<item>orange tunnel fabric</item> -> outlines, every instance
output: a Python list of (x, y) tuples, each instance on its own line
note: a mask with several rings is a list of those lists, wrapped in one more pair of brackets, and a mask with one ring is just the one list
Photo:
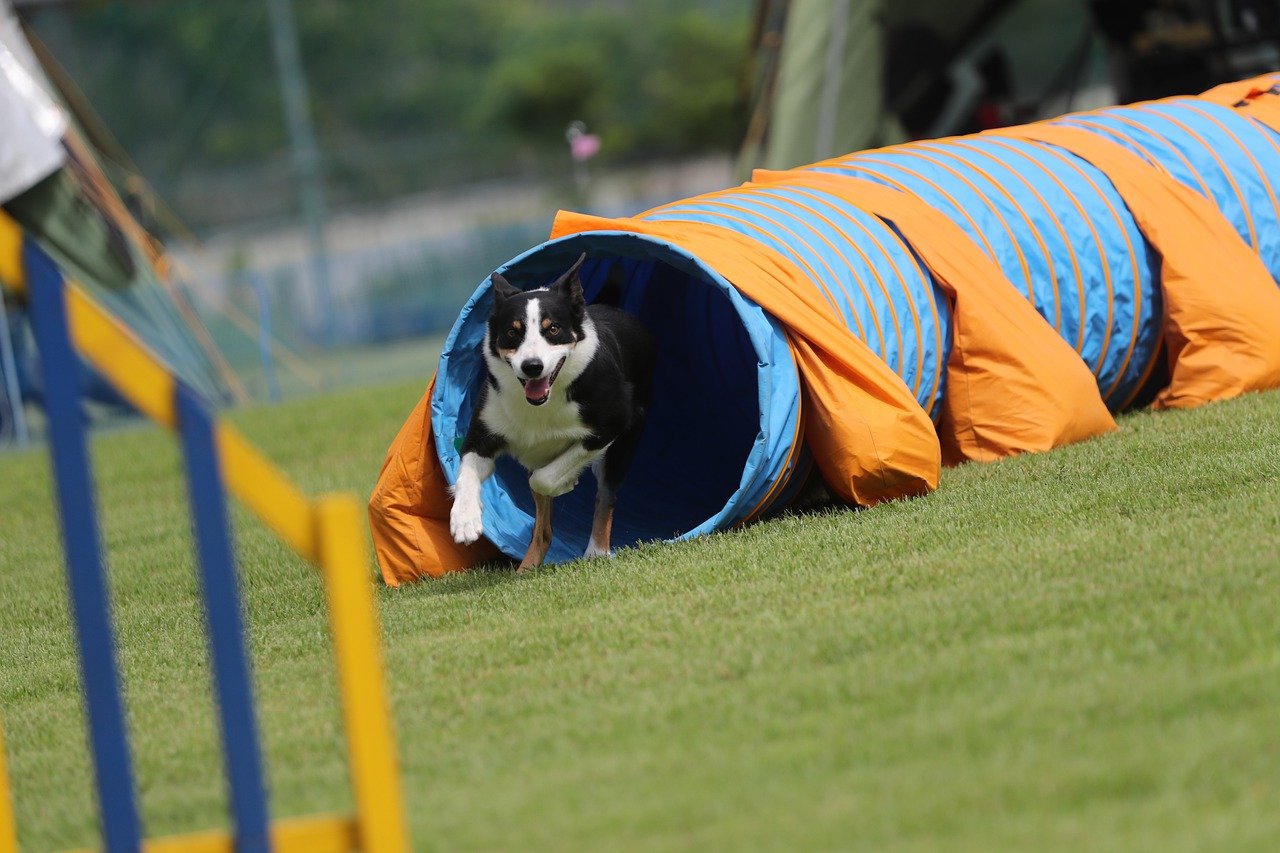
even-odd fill
[[(814, 468), (835, 496), (864, 506), (936, 488), (940, 465), (1044, 450), (1116, 429), (1111, 412), (1148, 399), (1163, 407), (1188, 407), (1280, 384), (1280, 75), (1269, 75), (1188, 98), (1104, 110), (982, 135), (864, 152), (791, 172), (756, 174), (754, 182), (617, 220), (561, 212), (549, 240), (501, 268), (521, 287), (543, 284), (570, 252), (588, 251), (585, 280), (599, 282), (612, 271), (625, 275), (627, 303), (671, 349), (662, 387), (671, 400), (653, 407), (654, 452), (624, 486), (633, 496), (620, 524), (625, 542), (693, 536), (767, 515), (788, 505)], [(486, 483), (486, 542), (465, 549), (449, 539), (449, 486), (482, 368), (475, 354), (488, 305), (487, 280), (461, 315), (443, 355), (440, 373), (391, 446), (370, 502), (370, 518), (383, 579), (391, 585), (468, 567), (502, 553), (518, 557), (529, 525), (527, 487), (514, 469)], [(580, 506), (570, 494), (557, 500), (557, 561), (581, 552)], [(700, 403), (715, 410), (708, 418), (691, 414)], [(737, 439), (716, 437), (732, 421)], [(682, 376), (696, 389), (681, 397)]]

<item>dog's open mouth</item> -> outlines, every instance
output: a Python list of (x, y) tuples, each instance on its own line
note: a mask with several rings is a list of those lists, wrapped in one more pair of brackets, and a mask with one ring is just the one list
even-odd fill
[(548, 374), (536, 379), (521, 379), (527, 401), (532, 405), (542, 405), (548, 401), (551, 388), (566, 360), (563, 357), (553, 370)]

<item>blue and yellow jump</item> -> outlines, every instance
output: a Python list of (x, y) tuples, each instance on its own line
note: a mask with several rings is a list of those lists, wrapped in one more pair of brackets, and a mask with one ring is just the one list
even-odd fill
[[(0, 213), (0, 280), (27, 300), (41, 358), (55, 480), (94, 765), (103, 839), (106, 850), (187, 853), (246, 851), (407, 851), (409, 846), (359, 504), (348, 494), (309, 499), (229, 424), (81, 288), (65, 280), (51, 260)], [(183, 448), (234, 828), (146, 840), (139, 814), (117, 662), (108, 588), (78, 391), (82, 357), (143, 414), (178, 434)], [(294, 551), (320, 568), (324, 580), (344, 717), (348, 759), (356, 808), (355, 816), (323, 815), (272, 821), (269, 814), (233, 545), (225, 502), (230, 490)], [(15, 853), (17, 840), (0, 731), (0, 853)]]

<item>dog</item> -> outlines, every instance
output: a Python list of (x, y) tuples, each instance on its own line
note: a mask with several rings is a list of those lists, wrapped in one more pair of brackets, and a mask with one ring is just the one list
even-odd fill
[(653, 338), (635, 316), (605, 303), (586, 305), (579, 271), (587, 256), (583, 253), (565, 274), (547, 287), (521, 292), (496, 271), (491, 277), (493, 301), (483, 353), (488, 373), (461, 449), (462, 457), (453, 493), (450, 527), (454, 541), (468, 545), (483, 535), (481, 485), (494, 471), (496, 458), (506, 452), (527, 468), (535, 506), (535, 529), (519, 570), (542, 564), (552, 540), (552, 499), (573, 490), (585, 468), (591, 467), (598, 485), (590, 540), (583, 557), (610, 556), (613, 508), (640, 438), (652, 388), (656, 349)]

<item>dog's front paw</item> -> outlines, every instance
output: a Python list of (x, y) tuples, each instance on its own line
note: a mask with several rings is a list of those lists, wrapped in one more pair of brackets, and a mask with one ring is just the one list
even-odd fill
[(530, 476), (529, 483), (531, 490), (536, 493), (550, 497), (557, 497), (569, 492), (577, 485), (578, 477), (576, 473), (568, 478), (558, 479), (544, 467), (536, 470)]
[(483, 533), (483, 525), (481, 507), (479, 502), (456, 501), (453, 506), (450, 516), (450, 532), (456, 543), (467, 545), (472, 544), (480, 538)]

